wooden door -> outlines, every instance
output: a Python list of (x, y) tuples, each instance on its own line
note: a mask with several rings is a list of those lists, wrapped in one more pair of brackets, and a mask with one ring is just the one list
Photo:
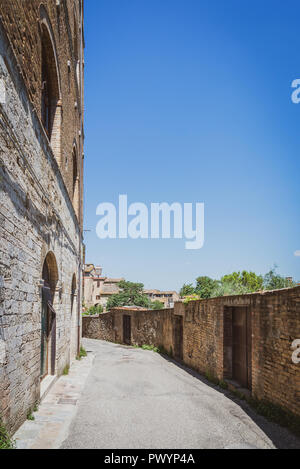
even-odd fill
[(181, 316), (174, 316), (174, 355), (175, 359), (182, 360), (183, 360), (183, 317)]
[(128, 345), (131, 345), (131, 316), (125, 315), (123, 317), (123, 342)]
[(252, 338), (251, 317), (247, 307), (235, 307), (232, 311), (232, 376), (234, 380), (244, 388), (251, 388), (251, 377), (252, 373), (251, 364), (251, 346)]
[(41, 367), (40, 374), (41, 378), (45, 377), (48, 373), (49, 348), (50, 320), (50, 314), (48, 304), (51, 299), (51, 295), (50, 288), (44, 287), (42, 290), (42, 300), (41, 323)]

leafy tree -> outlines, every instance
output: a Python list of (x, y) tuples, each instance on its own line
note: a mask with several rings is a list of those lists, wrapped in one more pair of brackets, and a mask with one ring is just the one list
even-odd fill
[(192, 284), (184, 284), (180, 292), (180, 295), (185, 297), (187, 302), (197, 299), (202, 298), (202, 299), (215, 297), (235, 295), (245, 294), (265, 290), (273, 290), (296, 286), (296, 283), (279, 275), (276, 271), (276, 265), (265, 276), (259, 275), (251, 271), (244, 270), (225, 275), (218, 281), (206, 276), (198, 277), (196, 280), (196, 288), (194, 288)]
[(280, 275), (276, 272), (277, 268), (276, 264), (264, 277), (263, 283), (266, 290), (273, 290), (291, 287), (296, 286), (296, 284), (292, 281)]
[(244, 286), (235, 282), (227, 281), (223, 282), (219, 281), (221, 282), (217, 282), (217, 284), (211, 294), (211, 297), (216, 297), (227, 296), (244, 294), (249, 293), (248, 289)]
[(207, 276), (201, 276), (203, 277), (198, 277), (196, 280), (196, 288), (195, 290), (196, 294), (200, 296), (201, 298), (206, 299), (211, 297), (212, 293), (216, 288), (218, 285), (218, 281), (214, 280)]
[(134, 306), (138, 306), (148, 308), (150, 307), (150, 301), (148, 297), (143, 292), (144, 285), (141, 283), (135, 283), (122, 280), (118, 285), (121, 291), (117, 294), (112, 295), (109, 299), (107, 303), (107, 311), (115, 307), (130, 306), (130, 305)]
[(194, 284), (184, 284), (180, 291), (180, 296), (183, 297), (196, 294), (195, 293), (195, 289), (193, 285)]
[(163, 303), (158, 300), (154, 300), (156, 301), (152, 302), (150, 306), (152, 310), (160, 310), (165, 308), (164, 303)]
[(221, 284), (227, 284), (236, 285), (236, 290), (243, 289), (248, 293), (258, 291), (263, 289), (263, 284), (264, 278), (260, 275), (258, 275), (253, 272), (244, 271), (240, 272), (233, 272), (232, 274), (226, 275), (221, 278)]

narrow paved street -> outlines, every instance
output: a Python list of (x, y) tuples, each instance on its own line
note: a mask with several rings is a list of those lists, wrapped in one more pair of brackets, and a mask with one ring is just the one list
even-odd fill
[(271, 448), (278, 447), (291, 448), (300, 446), (299, 440), (285, 430), (257, 415), (247, 407), (243, 410), (230, 396), (211, 386), (198, 375), (155, 353), (94, 340), (83, 340), (87, 350), (95, 354), (93, 366), (86, 382), (83, 394), (78, 405), (78, 411), (72, 422), (68, 436), (61, 448), (102, 448), (107, 449), (158, 448)]

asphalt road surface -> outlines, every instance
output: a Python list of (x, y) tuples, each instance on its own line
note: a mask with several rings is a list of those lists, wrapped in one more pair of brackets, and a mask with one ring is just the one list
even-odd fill
[(63, 443), (62, 448), (144, 449), (168, 449), (223, 448), (227, 449), (252, 448), (299, 448), (300, 444), (298, 439), (285, 429), (267, 421), (250, 409), (248, 405), (232, 397), (229, 392), (225, 392), (211, 385), (199, 375), (156, 353), (95, 340), (84, 339), (84, 345), (86, 350), (95, 354), (94, 362), (78, 406), (78, 410), (71, 425), (68, 437)]

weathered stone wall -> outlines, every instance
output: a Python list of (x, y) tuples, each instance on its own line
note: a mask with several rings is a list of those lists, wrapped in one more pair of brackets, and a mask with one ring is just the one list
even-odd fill
[(169, 309), (153, 311), (148, 311), (130, 310), (126, 308), (117, 308), (108, 313), (104, 313), (98, 316), (83, 317), (83, 337), (110, 341), (118, 343), (124, 343), (123, 330), (123, 315), (131, 316), (131, 344), (139, 346), (146, 345), (151, 345), (162, 348), (168, 352), (172, 352), (173, 340), (173, 309)]
[[(66, 163), (66, 155), (72, 155), (74, 139), (79, 143), (80, 119), (74, 109), (74, 103), (77, 99), (75, 77), (68, 72), (67, 60), (70, 56), (69, 39), (73, 32), (68, 30), (65, 16), (57, 17), (56, 2), (50, 1), (44, 2), (45, 8), (49, 8), (49, 15), (56, 40), (57, 54), (62, 92), (62, 159), (56, 157), (40, 121), (41, 53), (39, 26), (39, 0), (13, 1), (0, 0), (0, 76), (5, 86), (5, 102), (0, 104), (0, 417), (12, 432), (25, 420), (28, 412), (40, 398), (41, 314), (42, 293), (41, 284), (43, 264), (48, 253), (52, 253), (57, 267), (58, 279), (55, 289), (53, 302), (56, 313), (56, 339), (55, 373), (61, 374), (65, 365), (76, 357), (78, 332), (77, 299), (80, 292), (79, 259), (79, 247), (81, 240), (79, 223), (71, 195), (70, 168)], [(78, 11), (78, 2), (67, 1), (69, 12)], [(75, 275), (76, 281), (75, 295), (71, 296), (72, 281)]]
[(123, 314), (132, 316), (131, 345), (141, 345), (146, 344), (164, 347), (168, 352), (176, 351), (175, 328), (175, 317), (183, 316), (183, 331), (181, 339), (183, 350), (183, 362), (201, 373), (208, 373), (220, 380), (232, 380), (232, 309), (237, 308), (247, 308), (251, 328), (249, 336), (251, 341), (249, 370), (251, 383), (250, 388), (253, 397), (273, 403), (300, 416), (300, 364), (292, 363), (292, 345), (295, 340), (300, 338), (300, 287), (290, 289), (188, 302), (188, 304), (176, 303), (174, 310), (152, 311), (139, 311), (117, 310), (97, 318), (83, 318), (88, 325), (84, 330), (84, 335), (88, 338), (93, 331), (93, 337), (123, 343)]
[(82, 336), (87, 337), (91, 339), (96, 339), (103, 340), (111, 342), (115, 342), (116, 338), (114, 329), (113, 324), (113, 313), (104, 313), (99, 316), (87, 316), (83, 317), (82, 326)]
[(183, 361), (189, 366), (202, 373), (208, 372), (220, 379), (223, 378), (223, 306), (221, 298), (207, 301), (192, 301), (184, 305), (183, 351)]
[(231, 366), (232, 352), (227, 337), (232, 335), (232, 323), (230, 319), (230, 309), (236, 307), (247, 307), (251, 318), (252, 326), (251, 368), (252, 386), (252, 395), (260, 400), (266, 400), (300, 415), (300, 364), (292, 363), (292, 352), (291, 348), (293, 341), (300, 338), (300, 288), (298, 288), (246, 295), (227, 297), (191, 302), (185, 306), (184, 319), (184, 362), (188, 365), (203, 373), (208, 372), (220, 380), (231, 379), (232, 370)]
[(257, 295), (253, 303), (253, 339), (252, 366), (253, 394), (259, 399), (266, 399), (294, 412), (295, 414), (300, 415), (300, 364), (293, 363), (291, 359), (292, 352), (291, 347), (293, 341), (300, 338), (300, 288), (262, 295)]
[[(68, 0), (60, 2), (60, 7), (56, 7), (56, 0), (12, 0), (0, 0), (0, 11), (3, 25), (18, 63), (19, 70), (24, 80), (29, 99), (33, 104), (37, 117), (41, 120), (42, 71), (41, 62), (42, 51), (41, 30), (41, 10), (47, 16), (53, 37), (58, 63), (62, 103), (61, 142), (60, 140), (61, 151), (57, 161), (71, 200), (73, 196), (72, 165), (72, 152), (74, 143), (80, 149), (80, 142), (79, 131), (83, 132), (80, 121), (80, 114), (82, 109), (78, 76), (78, 64), (80, 48), (80, 0)], [(78, 155), (78, 168), (83, 166), (82, 155)], [(82, 202), (82, 189), (81, 191), (81, 204)]]

